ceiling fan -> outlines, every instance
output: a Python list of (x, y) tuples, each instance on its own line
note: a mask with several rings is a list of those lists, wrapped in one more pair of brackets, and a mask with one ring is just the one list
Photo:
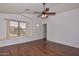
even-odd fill
[[(38, 14), (37, 18), (38, 17), (40, 17), (45, 19), (46, 18), (51, 15), (55, 15), (57, 13), (55, 12), (49, 12), (49, 8), (46, 8), (46, 3), (43, 3), (43, 11), (41, 12), (37, 11), (33, 11), (33, 14)], [(26, 9), (26, 11), (28, 10), (30, 9)]]

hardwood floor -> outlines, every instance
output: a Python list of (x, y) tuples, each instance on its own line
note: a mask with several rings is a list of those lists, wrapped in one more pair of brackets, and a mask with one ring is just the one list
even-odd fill
[(72, 47), (64, 45), (58, 43), (47, 41), (43, 39), (39, 40), (38, 40), (26, 43), (18, 44), (5, 47), (1, 47), (0, 50), (0, 55), (5, 56), (79, 56), (79, 49), (77, 48)]

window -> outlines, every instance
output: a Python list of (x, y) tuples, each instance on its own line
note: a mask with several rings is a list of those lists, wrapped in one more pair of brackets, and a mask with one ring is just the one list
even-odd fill
[(26, 25), (27, 23), (19, 21), (9, 21), (9, 34), (8, 32), (9, 37), (14, 37), (21, 36), (25, 36), (27, 32), (27, 28), (26, 30), (27, 26)]
[(26, 34), (26, 23), (20, 23), (20, 35), (23, 36)]

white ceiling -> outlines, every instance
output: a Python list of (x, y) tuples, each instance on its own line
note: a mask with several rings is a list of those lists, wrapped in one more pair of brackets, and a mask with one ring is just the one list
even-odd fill
[[(43, 6), (42, 3), (0, 3), (0, 13), (25, 13), (27, 11), (24, 9), (29, 9), (37, 11), (41, 11), (40, 12), (43, 10)], [(58, 13), (64, 12), (69, 10), (79, 8), (79, 3), (47, 3), (46, 6), (47, 7), (51, 8), (50, 9), (50, 11), (54, 12), (54, 11)]]

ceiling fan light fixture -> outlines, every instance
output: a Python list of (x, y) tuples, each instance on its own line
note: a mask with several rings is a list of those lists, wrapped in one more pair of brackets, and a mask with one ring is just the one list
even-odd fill
[(46, 3), (43, 3), (44, 6)]
[(45, 18), (47, 18), (47, 16), (48, 15), (44, 14), (40, 17)]

